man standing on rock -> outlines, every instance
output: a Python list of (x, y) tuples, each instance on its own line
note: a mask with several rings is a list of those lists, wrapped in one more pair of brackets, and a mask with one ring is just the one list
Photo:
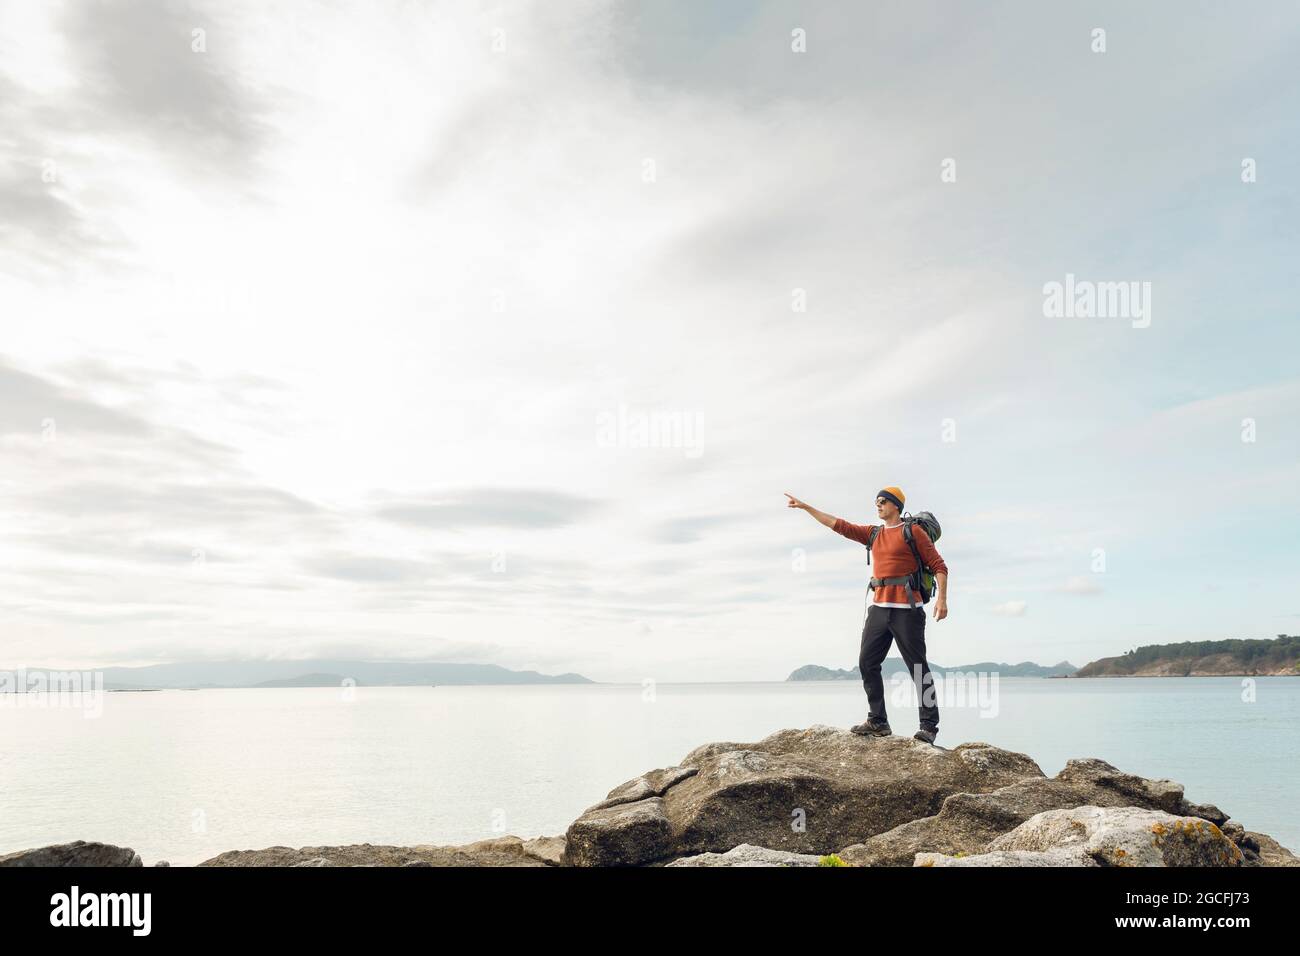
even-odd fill
[[(931, 673), (927, 663), (924, 634), (926, 618), (921, 593), (910, 587), (907, 578), (918, 571), (916, 560), (904, 537), (901, 513), (906, 498), (900, 487), (888, 486), (877, 493), (876, 508), (884, 526), (856, 525), (820, 511), (786, 493), (789, 507), (805, 510), (825, 526), (850, 539), (868, 545), (873, 527), (877, 528), (870, 554), (878, 578), (873, 578), (873, 601), (867, 612), (860, 645), (859, 667), (869, 704), (868, 720), (851, 728), (855, 734), (884, 736), (892, 733), (887, 721), (881, 665), (894, 639), (911, 674), (918, 694), (920, 728), (913, 738), (933, 744), (938, 731), (938, 712)], [(947, 617), (947, 567), (921, 524), (912, 524), (913, 539), (924, 564), (933, 572), (936, 586), (934, 613), (936, 622)]]

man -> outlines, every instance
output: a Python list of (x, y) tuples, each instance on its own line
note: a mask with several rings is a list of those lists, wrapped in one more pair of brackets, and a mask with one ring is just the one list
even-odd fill
[[(873, 600), (867, 612), (860, 645), (859, 667), (869, 704), (868, 720), (851, 728), (853, 733), (882, 736), (891, 734), (886, 714), (881, 666), (892, 640), (896, 640), (903, 659), (912, 675), (918, 695), (920, 728), (913, 738), (933, 744), (938, 731), (938, 713), (931, 674), (926, 658), (924, 634), (926, 617), (921, 594), (901, 580), (918, 570), (915, 558), (904, 537), (901, 516), (906, 497), (900, 488), (892, 486), (881, 489), (876, 498), (877, 513), (884, 523), (877, 532), (871, 547), (871, 559), (877, 578), (873, 578)], [(920, 523), (912, 525), (913, 540), (925, 564), (934, 574), (936, 586), (934, 613), (936, 622), (948, 616), (946, 596), (948, 568)], [(873, 525), (854, 525), (818, 510), (786, 493), (789, 507), (803, 509), (828, 528), (866, 545)]]

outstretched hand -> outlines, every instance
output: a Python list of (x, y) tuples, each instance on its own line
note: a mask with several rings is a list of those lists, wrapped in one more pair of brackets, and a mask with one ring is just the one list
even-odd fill
[(808, 510), (809, 506), (805, 503), (796, 498), (788, 493), (785, 493), (790, 500), (788, 502), (788, 507)]

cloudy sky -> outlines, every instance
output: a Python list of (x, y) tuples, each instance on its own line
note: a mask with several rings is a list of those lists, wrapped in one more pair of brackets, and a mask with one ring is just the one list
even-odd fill
[[(874, 491), (894, 483), (944, 522), (951, 618), (927, 628), (931, 659), (948, 665), (990, 660), (1081, 663), (1146, 643), (1296, 633), (1300, 466), (1299, 315), (1300, 9), (1293, 4), (692, 3), (119, 3), (3, 1), (0, 24), (0, 665), (86, 666), (200, 659), (333, 656), (481, 661), (615, 681), (780, 679), (801, 663), (855, 664), (867, 573), (863, 549), (786, 506), (783, 491), (856, 522), (874, 521)], [(1045, 284), (1074, 281), (1149, 283), (1145, 317), (1045, 315)]]

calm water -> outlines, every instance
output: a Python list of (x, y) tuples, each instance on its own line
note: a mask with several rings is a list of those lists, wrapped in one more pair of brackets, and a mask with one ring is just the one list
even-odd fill
[[(217, 690), (106, 694), (99, 717), (87, 718), (80, 709), (0, 702), (0, 852), (77, 838), (133, 846), (145, 860), (192, 864), (222, 851), (275, 845), (464, 843), (509, 833), (525, 836), (560, 834), (579, 813), (618, 784), (648, 769), (672, 765), (698, 744), (715, 740), (754, 741), (777, 729), (822, 723), (847, 726), (866, 716), (861, 684), (845, 681), (813, 684), (760, 683), (659, 685), (651, 696), (639, 685)], [(996, 717), (971, 694), (965, 708), (941, 701), (941, 746), (980, 740), (1031, 755), (1050, 776), (1071, 757), (1098, 756), (1126, 771), (1180, 781), (1192, 801), (1215, 803), (1243, 824), (1300, 851), (1300, 679), (1257, 678), (1255, 702), (1243, 702), (1240, 678), (1095, 680), (1002, 679), (997, 683)], [(915, 730), (915, 709), (891, 690), (890, 717), (896, 733)]]

